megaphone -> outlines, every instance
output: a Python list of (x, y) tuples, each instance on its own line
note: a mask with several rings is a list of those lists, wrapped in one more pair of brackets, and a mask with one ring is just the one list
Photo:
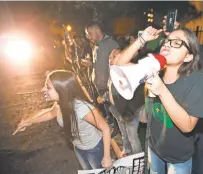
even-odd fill
[(138, 86), (145, 81), (146, 77), (152, 75), (153, 71), (159, 72), (161, 70), (165, 68), (166, 64), (166, 59), (164, 56), (156, 54), (148, 54), (147, 57), (143, 58), (144, 59), (139, 60), (137, 64), (131, 65), (120, 66), (114, 65), (110, 66), (110, 76), (113, 83), (116, 89), (121, 96), (127, 100), (128, 100), (132, 99), (135, 91)]

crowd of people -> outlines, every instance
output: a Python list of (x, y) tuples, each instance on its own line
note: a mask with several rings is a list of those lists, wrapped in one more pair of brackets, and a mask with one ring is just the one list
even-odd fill
[[(112, 166), (112, 160), (110, 151), (112, 132), (111, 133), (112, 125), (105, 120), (116, 120), (122, 137), (123, 145), (123, 150), (120, 158), (143, 151), (138, 134), (138, 127), (140, 121), (147, 123), (147, 113), (152, 112), (152, 119), (149, 139), (148, 156), (149, 170), (150, 174), (203, 174), (203, 168), (202, 160), (203, 150), (203, 136), (201, 132), (203, 96), (203, 76), (200, 55), (200, 48), (198, 40), (193, 32), (186, 28), (179, 28), (178, 22), (171, 34), (166, 32), (164, 19), (164, 25), (163, 29), (156, 29), (150, 26), (146, 28), (140, 37), (131, 37), (127, 46), (122, 47), (110, 36), (106, 34), (98, 23), (91, 23), (86, 26), (85, 31), (87, 37), (94, 45), (92, 51), (92, 63), (87, 66), (92, 66), (91, 81), (96, 92), (96, 103), (85, 87), (78, 75), (73, 72), (66, 70), (58, 70), (50, 72), (46, 75), (45, 85), (42, 90), (46, 100), (55, 102), (52, 107), (39, 112), (26, 120), (22, 120), (19, 124), (16, 133), (24, 130), (30, 125), (55, 118), (61, 127), (63, 127), (68, 141), (69, 147), (74, 149), (75, 154), (82, 168), (83, 169), (108, 168)], [(113, 84), (109, 74), (109, 65), (115, 65), (122, 66), (131, 63), (135, 63), (144, 56), (147, 52), (143, 51), (147, 42), (157, 39), (162, 34), (165, 36), (159, 47), (154, 51), (166, 57), (167, 65), (165, 69), (159, 74), (155, 73), (136, 89), (133, 99), (128, 101), (119, 94)], [(149, 96), (144, 94), (146, 90), (150, 91), (156, 96), (153, 100), (152, 108), (149, 107)]]

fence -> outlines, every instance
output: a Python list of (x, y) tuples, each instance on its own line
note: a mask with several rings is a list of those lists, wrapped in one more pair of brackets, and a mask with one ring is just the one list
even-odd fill
[(194, 31), (196, 35), (201, 45), (202, 43), (203, 45), (203, 26), (197, 26), (197, 27), (192, 29), (193, 31), (193, 33)]

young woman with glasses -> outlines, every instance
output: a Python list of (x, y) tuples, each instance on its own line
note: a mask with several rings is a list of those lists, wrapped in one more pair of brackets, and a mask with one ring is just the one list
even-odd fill
[[(187, 29), (177, 29), (170, 33), (167, 38), (163, 42), (160, 51), (161, 55), (165, 56), (167, 62), (167, 66), (164, 70), (163, 75), (161, 78), (155, 73), (153, 77), (146, 81), (146, 88), (157, 96), (154, 99), (152, 108), (148, 108), (148, 99), (146, 99), (146, 110), (152, 109), (152, 121), (149, 140), (149, 154), (150, 174), (162, 174), (166, 173), (175, 174), (191, 174), (192, 162), (192, 156), (194, 152), (195, 133), (193, 131), (199, 119), (203, 117), (202, 106), (203, 108), (203, 73), (200, 72), (201, 68), (199, 44), (197, 39), (194, 33)], [(111, 63), (119, 65), (123, 65), (129, 62), (132, 55), (140, 49), (146, 42), (157, 38), (161, 30), (157, 30), (149, 26), (144, 32), (143, 35), (125, 50), (116, 56), (111, 58)]]

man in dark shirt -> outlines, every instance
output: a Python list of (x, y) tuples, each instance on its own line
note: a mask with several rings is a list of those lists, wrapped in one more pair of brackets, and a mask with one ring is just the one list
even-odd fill
[(93, 52), (93, 65), (92, 80), (94, 84), (98, 90), (101, 96), (102, 95), (108, 90), (107, 85), (108, 80), (109, 76), (109, 56), (113, 49), (115, 49), (119, 47), (118, 43), (109, 36), (103, 32), (100, 25), (96, 23), (92, 23), (88, 25), (87, 24), (85, 31), (87, 36), (95, 45), (92, 52)]
[[(117, 42), (111, 37), (104, 33), (101, 27), (98, 23), (93, 22), (89, 24), (88, 24), (85, 29), (86, 35), (89, 40), (94, 43), (94, 46), (92, 51), (93, 59), (93, 64), (92, 81), (96, 90), (98, 94), (98, 96), (103, 96), (105, 92), (109, 91), (107, 85), (110, 74), (109, 73), (109, 56), (113, 49), (117, 49), (119, 46)], [(106, 117), (110, 114), (107, 109), (105, 105), (98, 105), (99, 109), (103, 113), (104, 117)], [(109, 122), (113, 122), (112, 121), (110, 116), (109, 118), (107, 118)]]

